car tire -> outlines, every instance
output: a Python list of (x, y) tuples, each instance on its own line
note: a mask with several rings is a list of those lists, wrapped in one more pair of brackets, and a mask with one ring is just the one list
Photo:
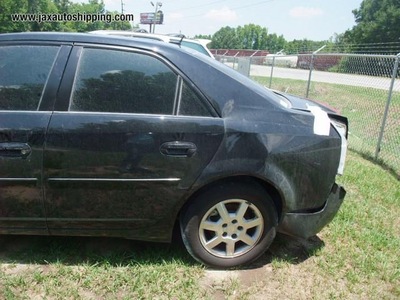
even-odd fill
[(180, 225), (183, 242), (189, 253), (198, 261), (213, 268), (231, 268), (250, 263), (260, 257), (270, 246), (276, 234), (277, 214), (275, 206), (271, 198), (259, 184), (245, 184), (231, 183), (214, 187), (202, 193), (190, 202), (186, 210), (181, 214)]

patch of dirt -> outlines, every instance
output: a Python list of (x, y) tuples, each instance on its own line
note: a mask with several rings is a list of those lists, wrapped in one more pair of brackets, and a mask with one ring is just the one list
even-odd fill
[(222, 270), (206, 270), (205, 274), (200, 283), (212, 299), (253, 299), (258, 300), (283, 298), (284, 299), (310, 299), (314, 295), (313, 290), (318, 279), (311, 271), (313, 262), (312, 253), (324, 246), (322, 241), (316, 236), (306, 240), (289, 237), (282, 235), (278, 235), (276, 239), (267, 252), (257, 261), (245, 269), (221, 271)]

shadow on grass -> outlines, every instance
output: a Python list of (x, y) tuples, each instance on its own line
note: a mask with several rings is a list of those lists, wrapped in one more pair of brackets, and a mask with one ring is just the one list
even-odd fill
[(357, 154), (363, 158), (364, 159), (376, 165), (378, 165), (380, 166), (389, 173), (395, 178), (400, 181), (400, 171), (395, 169), (395, 168), (391, 166), (382, 159), (380, 158), (376, 159), (370, 155), (361, 151), (352, 148), (349, 150)]
[(95, 237), (62, 237), (5, 235), (7, 236), (0, 236), (0, 263), (37, 264), (49, 264), (60, 263), (66, 265), (98, 265), (121, 266), (128, 266), (144, 264), (153, 265), (176, 263), (187, 265), (194, 265), (196, 264), (189, 255), (181, 244), (176, 242), (172, 244), (143, 242), (117, 238)]
[[(61, 237), (4, 235), (0, 237), (0, 263), (33, 264), (43, 265), (59, 263), (66, 265), (103, 265), (114, 266), (155, 265), (175, 263), (191, 266), (199, 265), (187, 252), (180, 240), (176, 240), (170, 244), (143, 242), (116, 238), (88, 237)], [(306, 240), (278, 234), (275, 240), (267, 252), (255, 262), (239, 269), (250, 269), (259, 268), (269, 264), (276, 259), (292, 264), (299, 264), (315, 254), (325, 244), (316, 236)]]
[(246, 267), (246, 269), (260, 268), (271, 263), (275, 260), (277, 260), (291, 264), (297, 265), (305, 261), (309, 258), (315, 255), (319, 250), (323, 248), (325, 244), (318, 236), (314, 236), (310, 238), (306, 239), (298, 238), (278, 233), (274, 241), (266, 253), (259, 259), (257, 261)]

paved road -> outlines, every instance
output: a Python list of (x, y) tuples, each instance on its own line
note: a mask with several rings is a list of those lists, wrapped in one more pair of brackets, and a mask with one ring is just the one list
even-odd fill
[[(385, 90), (389, 90), (391, 82), (391, 78), (387, 78), (368, 76), (347, 74), (318, 71), (312, 71), (312, 81), (317, 82), (340, 84), (352, 86), (369, 87)], [(273, 72), (273, 77), (303, 80), (308, 81), (309, 76), (309, 72), (308, 70), (274, 67)], [(261, 76), (270, 77), (271, 73), (271, 66), (251, 65), (250, 76)], [(400, 91), (400, 80), (396, 79), (393, 91)]]

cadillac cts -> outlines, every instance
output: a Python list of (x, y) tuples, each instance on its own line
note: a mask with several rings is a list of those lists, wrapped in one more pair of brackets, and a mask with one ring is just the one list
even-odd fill
[(225, 268), (249, 263), (264, 253), (273, 241), (277, 232), (303, 237), (313, 236), (332, 220), (346, 195), (344, 189), (335, 183), (336, 175), (343, 172), (347, 141), (347, 119), (316, 103), (268, 90), (220, 63), (201, 54), (169, 44), (146, 39), (59, 33), (19, 33), (0, 35), (0, 234), (110, 236), (149, 241), (170, 242), (174, 227), (179, 227), (186, 249), (197, 260), (212, 267)]

